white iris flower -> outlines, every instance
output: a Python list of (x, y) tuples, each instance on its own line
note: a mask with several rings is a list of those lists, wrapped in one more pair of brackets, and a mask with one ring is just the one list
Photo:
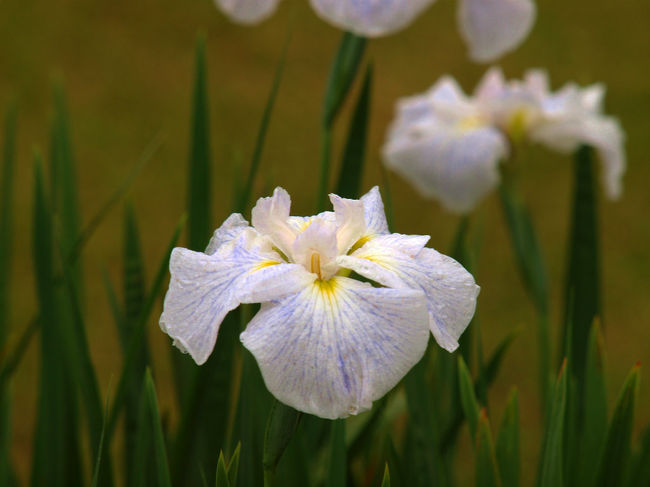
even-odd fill
[[(480, 62), (489, 62), (516, 48), (528, 35), (533, 26), (536, 15), (536, 9), (533, 0), (458, 0), (458, 23), (461, 34), (468, 46), (471, 59)], [(311, 5), (316, 13), (324, 20), (340, 28), (364, 37), (379, 37), (394, 33), (405, 28), (436, 0), (310, 0)], [(274, 12), (281, 0), (215, 0), (218, 7), (234, 21), (243, 24), (251, 24), (263, 21)]]
[(512, 143), (525, 139), (565, 153), (573, 152), (582, 144), (592, 145), (598, 153), (603, 170), (602, 180), (607, 196), (613, 199), (620, 197), (625, 166), (624, 134), (618, 120), (602, 113), (604, 90), (600, 83), (583, 89), (570, 82), (555, 93), (550, 90), (546, 72), (539, 70), (529, 70), (522, 80), (506, 81), (500, 69), (492, 68), (485, 75), (471, 97), (466, 95), (453, 78), (445, 76), (426, 93), (401, 100), (397, 103), (397, 116), (389, 129), (383, 153), (385, 163), (419, 190), (423, 196), (437, 199), (449, 210), (460, 213), (470, 212), (479, 201), (499, 184), (498, 163), (508, 159)]
[[(175, 248), (170, 260), (171, 280), (159, 324), (180, 349), (190, 354), (197, 364), (203, 364), (213, 350), (220, 325), (227, 313), (243, 303), (262, 303), (261, 308), (240, 336), (244, 345), (256, 358), (267, 387), (276, 398), (298, 410), (331, 419), (343, 417), (364, 411), (396, 385), (425, 352), (430, 331), (445, 350), (453, 351), (474, 313), (479, 288), (471, 275), (457, 262), (425, 246), (430, 237), (389, 234), (379, 190), (375, 187), (358, 201), (330, 195), (334, 210), (308, 218), (290, 216), (290, 197), (284, 189), (277, 187), (272, 197), (260, 199), (252, 212), (252, 226), (239, 214), (232, 214), (215, 233), (205, 253)], [(351, 271), (372, 281), (375, 285), (352, 278)]]

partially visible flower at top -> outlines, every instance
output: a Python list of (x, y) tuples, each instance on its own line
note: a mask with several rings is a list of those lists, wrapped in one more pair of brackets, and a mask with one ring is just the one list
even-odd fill
[[(489, 62), (516, 48), (528, 35), (533, 26), (536, 15), (536, 9), (533, 0), (458, 0), (458, 24), (460, 33), (468, 46), (471, 59), (478, 62)], [(340, 28), (364, 37), (379, 37), (395, 33), (407, 27), (436, 0), (310, 0), (311, 5), (316, 13), (324, 20)], [(273, 13), (281, 0), (215, 0), (218, 7), (234, 21), (243, 24), (252, 24), (263, 21)]]
[(424, 196), (439, 199), (448, 210), (463, 213), (471, 211), (483, 197), (500, 183), (499, 163), (508, 160), (512, 144), (525, 140), (540, 143), (552, 149), (566, 153), (574, 151), (583, 143), (596, 148), (602, 166), (604, 190), (609, 198), (617, 199), (622, 191), (622, 179), (625, 169), (624, 134), (618, 120), (602, 113), (604, 88), (600, 83), (582, 89), (572, 82), (552, 93), (546, 73), (540, 70), (529, 70), (522, 80), (506, 81), (500, 69), (492, 68), (485, 75), (471, 97), (466, 95), (455, 80), (448, 76), (442, 77), (427, 93), (398, 101), (396, 119), (389, 129), (383, 153), (385, 163), (415, 186)]
[[(379, 190), (374, 188), (358, 201), (330, 195), (334, 210), (311, 217), (290, 217), (290, 196), (281, 188), (276, 188), (272, 197), (260, 199), (252, 212), (252, 228), (239, 213), (231, 215), (215, 233), (204, 254), (177, 247), (173, 250), (170, 263), (171, 279), (159, 325), (180, 349), (190, 354), (198, 364), (203, 364), (213, 350), (220, 325), (227, 313), (243, 303), (262, 303), (261, 308), (240, 336), (244, 345), (255, 356), (268, 389), (280, 401), (301, 411), (332, 419), (362, 412), (396, 385), (425, 352), (430, 331), (443, 348), (452, 352), (474, 313), (479, 288), (470, 274), (457, 262), (425, 246), (430, 237), (389, 234)], [(352, 271), (375, 284), (352, 278)]]

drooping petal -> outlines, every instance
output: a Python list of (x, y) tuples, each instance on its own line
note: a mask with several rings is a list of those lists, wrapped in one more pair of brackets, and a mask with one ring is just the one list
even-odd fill
[(429, 314), (429, 322), (431, 331), (440, 346), (449, 351), (455, 350), (458, 346), (458, 339), (469, 323), (475, 311), (476, 301), (480, 288), (476, 284), (472, 275), (454, 260), (426, 247), (414, 257), (409, 256), (400, 249), (399, 241), (379, 237), (372, 240), (351, 255), (339, 257), (339, 264), (383, 285), (398, 289), (405, 288), (422, 290), (426, 295)]
[(328, 419), (344, 417), (369, 409), (374, 401), (392, 389), (424, 353), (428, 339), (427, 311), (423, 293), (415, 290), (377, 288), (343, 277), (335, 277), (329, 282), (317, 281), (300, 293), (275, 302), (266, 303), (241, 335), (242, 344), (255, 356), (267, 387), (276, 398), (293, 408)]
[(496, 129), (488, 126), (480, 126), (476, 128), (450, 127), (445, 124), (433, 124), (421, 133), (416, 132), (396, 138), (390, 137), (383, 149), (383, 155), (386, 165), (410, 182), (423, 196), (437, 199), (447, 208), (452, 211), (462, 213), (471, 211), (482, 198), (497, 185), (499, 180), (498, 162), (508, 154), (508, 145), (502, 133)]
[(345, 254), (366, 232), (365, 211), (364, 205), (362, 201), (342, 198), (334, 194), (330, 194), (330, 199), (334, 209), (337, 225), (337, 238), (338, 254)]
[(460, 33), (468, 45), (470, 58), (479, 62), (489, 62), (514, 49), (527, 37), (534, 23), (536, 12), (535, 5), (532, 0), (459, 0), (458, 20)]
[(280, 1), (281, 0), (215, 0), (216, 4), (232, 21), (243, 24), (254, 24), (263, 21), (274, 13)]
[(212, 255), (196, 252), (181, 248), (174, 249), (170, 262), (171, 279), (160, 321), (161, 329), (173, 338), (176, 345), (185, 352), (189, 353), (199, 366), (206, 361), (214, 346), (220, 325), (227, 313), (243, 302), (262, 302), (280, 298), (299, 291), (314, 280), (314, 276), (306, 271), (301, 265), (285, 264), (277, 253), (265, 247), (265, 239), (243, 234), (236, 241), (221, 247)]
[(389, 232), (384, 206), (379, 189), (376, 185), (367, 193), (360, 198), (364, 206), (365, 213), (366, 233), (371, 236), (385, 234)]
[(264, 235), (268, 236), (279, 249), (287, 256), (291, 256), (291, 249), (298, 232), (294, 226), (289, 224), (289, 217), (291, 205), (291, 200), (289, 194), (282, 187), (277, 187), (274, 192), (272, 197), (268, 197), (260, 198), (252, 210), (252, 224), (254, 228)]
[(405, 28), (423, 11), (436, 0), (309, 0), (312, 6), (318, 15), (326, 21), (342, 29), (347, 30), (361, 36), (376, 37), (387, 35)]
[(229, 216), (223, 224), (219, 228), (215, 230), (211, 239), (205, 251), (206, 254), (211, 255), (215, 253), (221, 246), (235, 240), (245, 229), (249, 227), (249, 223), (245, 220), (241, 214), (236, 213)]
[(574, 152), (582, 144), (590, 145), (596, 149), (602, 166), (602, 182), (607, 196), (611, 199), (618, 199), (622, 192), (622, 180), (626, 167), (626, 160), (624, 146), (625, 134), (618, 120), (612, 117), (595, 115), (589, 116), (550, 120), (537, 126), (531, 133), (531, 139), (541, 143), (553, 149), (566, 153)]

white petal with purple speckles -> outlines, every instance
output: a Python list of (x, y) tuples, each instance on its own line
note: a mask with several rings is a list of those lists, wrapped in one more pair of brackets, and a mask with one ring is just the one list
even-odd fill
[(411, 367), (420, 360), (427, 346), (428, 332), (426, 303), (422, 291), (376, 288), (345, 277), (336, 277), (328, 282), (316, 282), (299, 293), (281, 300), (265, 304), (241, 335), (242, 342), (256, 358), (268, 389), (282, 402), (299, 410), (330, 419), (340, 418), (369, 409), (373, 401), (381, 397), (396, 385)]
[(480, 290), (470, 273), (454, 260), (428, 248), (423, 248), (414, 258), (401, 250), (398, 239), (379, 237), (370, 241), (360, 249), (349, 256), (339, 257), (339, 264), (383, 285), (395, 288), (406, 288), (422, 290), (426, 295), (429, 313), (430, 329), (440, 346), (449, 351), (455, 350), (458, 346), (458, 339), (469, 323), (475, 311), (476, 300)]
[(316, 276), (309, 273), (300, 265), (284, 263), (278, 254), (255, 243), (247, 245), (242, 235), (236, 243), (223, 246), (214, 254), (210, 255), (181, 248), (174, 249), (170, 261), (171, 280), (160, 321), (161, 329), (173, 338), (176, 345), (185, 352), (189, 353), (198, 364), (204, 363), (213, 349), (220, 325), (227, 313), (243, 302), (261, 302), (282, 297), (296, 292), (313, 282)]

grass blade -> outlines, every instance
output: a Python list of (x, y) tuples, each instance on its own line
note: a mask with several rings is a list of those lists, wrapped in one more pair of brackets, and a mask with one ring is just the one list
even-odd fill
[(643, 434), (639, 451), (635, 455), (634, 461), (630, 468), (628, 478), (626, 483), (627, 487), (646, 486), (650, 485), (650, 427), (647, 426)]
[(343, 155), (336, 193), (340, 196), (346, 198), (358, 198), (360, 194), (366, 151), (369, 123), (370, 103), (373, 75), (373, 67), (368, 65), (361, 90), (349, 129), (347, 141)]
[(381, 487), (391, 487), (391, 483), (389, 469), (388, 463), (386, 463), (384, 471), (383, 479), (382, 480)]
[(217, 466), (216, 475), (216, 487), (231, 487), (230, 481), (229, 479), (224, 457), (222, 450), (219, 455)]
[[(565, 292), (566, 309), (565, 314), (565, 328), (569, 319), (572, 318), (571, 354), (573, 358), (572, 369), (578, 380), (579, 394), (583, 392), (585, 367), (590, 330), (595, 317), (600, 314), (600, 290), (599, 247), (597, 213), (597, 192), (595, 178), (595, 161), (593, 150), (588, 147), (581, 147), (575, 157), (575, 182), (571, 234), (568, 252), (568, 268), (566, 277)], [(564, 349), (567, 355), (566, 343)]]
[(76, 395), (71, 378), (68, 374), (67, 358), (62, 338), (64, 334), (59, 307), (59, 294), (53, 285), (54, 279), (54, 249), (52, 217), (45, 190), (45, 186), (40, 156), (36, 154), (34, 168), (33, 254), (36, 286), (41, 320), (41, 376), (39, 390), (38, 418), (35, 435), (31, 482), (33, 486), (46, 485), (54, 487), (65, 487), (81, 483), (81, 464), (79, 448)]
[(156, 485), (160, 487), (171, 487), (171, 480), (167, 458), (165, 442), (161, 424), (156, 393), (150, 370), (146, 370), (143, 391), (145, 401), (147, 406), (150, 424), (152, 431), (153, 448), (156, 467), (157, 479)]
[[(92, 479), (91, 483), (91, 487), (98, 487), (99, 478), (99, 474), (101, 466), (101, 461), (103, 453), (104, 444), (106, 427), (108, 415), (109, 407), (109, 397), (107, 393), (107, 396), (104, 407), (104, 413), (101, 434), (100, 441), (99, 445), (97, 449), (97, 455), (94, 467)], [(110, 391), (110, 385), (109, 388)]]
[(478, 433), (478, 426), (480, 414), (480, 410), (475, 393), (475, 387), (468, 369), (461, 355), (458, 358), (458, 375), (460, 395), (462, 407), (469, 427), (472, 438), (476, 438)]
[(273, 485), (273, 477), (278, 464), (284, 452), (295, 432), (300, 421), (301, 413), (290, 407), (283, 404), (275, 400), (269, 414), (265, 435), (263, 456), (264, 476), (264, 483), (265, 487), (271, 487)]
[(205, 55), (205, 35), (200, 35), (196, 43), (196, 53), (191, 138), (191, 143), (188, 184), (188, 199), (187, 203), (188, 213), (188, 247), (193, 250), (202, 251), (206, 246), (211, 235), (211, 218), (210, 214), (211, 202), (211, 158), (208, 97), (207, 88), (207, 77)]
[(326, 205), (330, 173), (332, 132), (333, 125), (342, 105), (348, 94), (360, 66), (365, 48), (366, 39), (347, 32), (343, 36), (329, 74), (323, 109), (321, 144), (321, 172), (316, 204), (317, 210), (322, 211)]
[(169, 259), (172, 251), (177, 244), (184, 225), (184, 219), (182, 219), (177, 226), (174, 233), (171, 238), (167, 248), (148, 293), (136, 326), (133, 331), (132, 337), (127, 351), (111, 411), (109, 417), (106, 433), (107, 443), (109, 444), (115, 429), (119, 415), (124, 407), (129, 383), (132, 376), (134, 366), (136, 365), (139, 351), (145, 338), (146, 328), (151, 312), (156, 301), (162, 293), (163, 284), (168, 272)]
[(564, 450), (563, 445), (566, 414), (568, 383), (568, 378), (567, 363), (566, 359), (561, 368), (553, 393), (549, 417), (547, 422), (540, 462), (540, 473), (538, 481), (538, 487), (562, 487), (564, 484)]
[[(138, 322), (138, 318), (142, 312), (146, 295), (143, 260), (137, 222), (132, 205), (127, 204), (124, 219), (123, 266), (124, 318), (119, 329), (123, 353), (126, 354)], [(124, 459), (126, 470), (127, 485), (133, 485), (134, 471), (138, 466), (134, 462), (135, 457), (136, 437), (138, 433), (138, 420), (140, 408), (141, 388), (141, 381), (149, 362), (149, 353), (147, 344), (145, 339), (136, 353), (136, 362), (133, 368), (126, 399), (124, 429), (125, 438), (124, 443)]]
[(550, 363), (550, 346), (548, 288), (548, 281), (546, 269), (540, 246), (536, 234), (531, 217), (520, 196), (513, 180), (504, 174), (503, 182), (500, 187), (500, 195), (505, 218), (516, 259), (517, 266), (526, 290), (536, 308), (538, 317), (538, 354), (539, 366), (538, 379), (540, 391), (540, 398), (542, 409), (546, 406), (548, 399), (548, 385), (551, 372)]
[(235, 209), (236, 212), (243, 213), (245, 212), (251, 199), (253, 187), (259, 167), (268, 129), (283, 75), (288, 50), (292, 36), (293, 26), (293, 21), (289, 26), (280, 59), (276, 68), (272, 86), (267, 100), (258, 131), (254, 150), (248, 175), (246, 182)]
[(326, 487), (345, 487), (346, 483), (346, 456), (345, 433), (345, 419), (331, 421), (330, 456)]
[(603, 447), (607, 431), (607, 390), (605, 380), (605, 356), (603, 339), (598, 324), (595, 322), (590, 333), (586, 360), (583, 408), (582, 413), (579, 419), (580, 439), (577, 446), (578, 460), (575, 468), (571, 469), (574, 474), (572, 485), (589, 487), (594, 485), (597, 471), (594, 467), (594, 459), (599, 458)]
[(520, 479), (520, 443), (518, 394), (515, 388), (511, 394), (505, 410), (496, 442), (496, 454), (503, 487), (518, 487)]
[(634, 415), (640, 377), (640, 364), (636, 364), (633, 368), (626, 379), (616, 405), (609, 427), (600, 465), (596, 486), (603, 487), (622, 484), (630, 456), (630, 442), (633, 429)]
[(239, 464), (241, 448), (241, 443), (238, 444), (228, 464), (227, 469), (227, 473), (229, 482), (232, 487), (236, 486), (239, 468)]
[[(4, 350), (9, 332), (10, 311), (9, 309), (12, 254), (13, 224), (14, 162), (16, 127), (16, 110), (13, 105), (7, 112), (5, 121), (4, 142), (2, 164), (2, 177), (0, 189), (0, 267), (1, 271), (0, 276), (0, 351)], [(11, 430), (11, 399), (10, 386), (0, 383), (0, 485), (10, 485), (14, 476), (10, 460)]]
[(497, 463), (494, 444), (490, 426), (486, 411), (483, 407), (478, 416), (476, 443), (475, 447), (476, 451), (476, 483), (477, 487), (501, 487), (501, 483)]

